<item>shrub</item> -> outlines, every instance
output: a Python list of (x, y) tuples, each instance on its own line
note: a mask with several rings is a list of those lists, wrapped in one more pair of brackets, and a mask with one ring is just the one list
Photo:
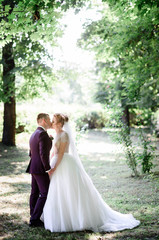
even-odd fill
[(98, 128), (96, 129), (100, 129), (106, 126), (107, 122), (109, 121), (107, 116), (102, 111), (98, 112), (96, 111), (93, 111), (85, 113), (84, 114), (80, 116), (76, 119), (75, 120), (76, 124), (76, 128), (79, 130), (93, 129)]
[(131, 137), (130, 132), (130, 128), (121, 122), (120, 123), (119, 122), (120, 126), (118, 133), (117, 131), (116, 134), (112, 135), (113, 139), (117, 142), (121, 144), (122, 144), (126, 160), (126, 162), (128, 166), (131, 170), (135, 177), (137, 177), (139, 174), (137, 170), (137, 163), (136, 154)]
[(137, 157), (139, 162), (141, 163), (142, 168), (142, 172), (145, 173), (150, 173), (152, 168), (153, 168), (153, 162), (155, 155), (155, 148), (156, 147), (152, 146), (150, 139), (148, 137), (144, 136), (144, 135), (141, 131), (140, 136), (143, 151), (142, 153), (138, 153)]
[(151, 109), (130, 109), (130, 125), (132, 126), (136, 125), (137, 126), (150, 126), (154, 123), (152, 123), (153, 119), (153, 115), (154, 115)]

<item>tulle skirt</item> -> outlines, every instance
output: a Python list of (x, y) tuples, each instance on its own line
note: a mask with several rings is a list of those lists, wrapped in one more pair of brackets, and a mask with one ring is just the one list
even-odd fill
[[(79, 167), (74, 158), (70, 154), (65, 153), (63, 158), (61, 162), (52, 176), (50, 180), (50, 184), (47, 198), (41, 218), (44, 222), (45, 228), (53, 232), (65, 232), (74, 231), (91, 230), (95, 232), (99, 232), (104, 231), (108, 232), (113, 231), (118, 231), (126, 229), (131, 229), (139, 225), (140, 221), (136, 220), (131, 214), (122, 214), (118, 212), (111, 209), (103, 200), (93, 184), (90, 178), (83, 168)], [(51, 159), (51, 166), (53, 167), (57, 160), (57, 155)]]

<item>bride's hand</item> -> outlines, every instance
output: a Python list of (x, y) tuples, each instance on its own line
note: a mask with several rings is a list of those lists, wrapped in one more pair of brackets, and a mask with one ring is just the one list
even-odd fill
[(48, 173), (50, 177), (56, 169), (57, 168), (52, 168)]

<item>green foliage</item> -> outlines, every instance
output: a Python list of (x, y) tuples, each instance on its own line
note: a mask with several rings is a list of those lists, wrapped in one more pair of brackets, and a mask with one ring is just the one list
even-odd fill
[[(156, 148), (152, 145), (150, 137), (147, 137), (145, 132), (144, 134), (141, 129), (139, 129), (139, 133), (134, 136), (139, 140), (135, 145), (133, 142), (132, 137), (134, 137), (132, 133), (130, 128), (122, 122), (122, 111), (120, 108), (116, 108), (112, 113), (111, 119), (115, 119), (115, 125), (118, 127), (115, 134), (113, 132), (111, 135), (114, 140), (118, 143), (122, 144), (127, 164), (132, 171), (133, 175), (138, 176), (139, 176), (139, 170), (141, 165), (142, 169), (142, 173), (150, 173), (152, 168), (154, 167), (153, 160), (154, 162), (155, 156), (155, 150)], [(141, 150), (137, 149), (137, 147), (141, 147)], [(115, 127), (114, 126), (114, 121), (111, 126)]]
[(60, 67), (60, 68), (57, 72), (58, 80), (60, 87), (57, 91), (59, 91), (59, 98), (61, 102), (64, 102), (70, 104), (74, 102), (82, 104), (84, 104), (86, 103), (83, 98), (84, 93), (83, 93), (81, 84), (80, 79), (81, 75), (83, 74), (77, 65), (72, 64), (64, 63), (64, 65)]
[(1, 30), (0, 35), (0, 44), (2, 47), (7, 43), (12, 40), (13, 37), (21, 36), (22, 33), (31, 33), (30, 37), (32, 41), (36, 41), (41, 39), (45, 42), (52, 41), (54, 34), (58, 34), (60, 32), (60, 28), (57, 22), (58, 18), (61, 16), (61, 12), (65, 11), (71, 7), (78, 9), (83, 6), (85, 1), (65, 0), (66, 1), (60, 0), (57, 1), (47, 0), (48, 1), (42, 0), (29, 1), (23, 0), (20, 1), (18, 0), (13, 1), (9, 0), (6, 1), (2, 0), (0, 2), (0, 19), (1, 17), (0, 26)]
[[(46, 54), (43, 57), (40, 53), (44, 52), (44, 47), (42, 52), (40, 46), (50, 42), (50, 46), (55, 45), (56, 37), (60, 36), (62, 32), (62, 28), (59, 23), (58, 20), (61, 16), (60, 10), (64, 11), (73, 6), (81, 6), (84, 1), (66, 0), (53, 1), (51, 0), (35, 0), (31, 1), (25, 0), (20, 1), (18, 0), (13, 1), (11, 0), (0, 0), (0, 26), (1, 30), (0, 35), (0, 45), (3, 49), (3, 58), (1, 62), (3, 65), (3, 74), (1, 86), (3, 90), (1, 91), (0, 100), (7, 103), (11, 100), (15, 100), (15, 92), (19, 98), (25, 100), (29, 98), (37, 97), (39, 95), (44, 91), (52, 89), (52, 81), (53, 77), (48, 65), (41, 61)], [(15, 122), (9, 127), (10, 118), (8, 120), (8, 113), (4, 117), (4, 125), (2, 142), (4, 143), (8, 142), (9, 135), (4, 134), (12, 132), (12, 136), (8, 144), (15, 144)], [(21, 47), (19, 43), (24, 43), (24, 42), (28, 44), (28, 48), (24, 45)], [(12, 109), (15, 114), (15, 104), (12, 104)], [(15, 50), (15, 54), (13, 57), (13, 48), (17, 48), (17, 53)], [(16, 115), (12, 113), (14, 121)], [(15, 74), (16, 76), (16, 87), (15, 84)], [(34, 48), (34, 56), (32, 52)], [(7, 52), (9, 52), (9, 56), (8, 58)], [(8, 111), (5, 108), (5, 113)], [(4, 106), (7, 108), (8, 104)], [(9, 64), (10, 61), (13, 65)], [(4, 138), (6, 135), (6, 141)]]
[[(8, 0), (6, 1), (0, 0), (0, 25), (1, 29), (0, 36), (0, 46), (2, 47), (12, 40), (13, 44), (14, 59), (16, 67), (13, 69), (12, 74), (16, 76), (16, 98), (19, 100), (25, 100), (29, 98), (33, 98), (41, 95), (44, 91), (51, 92), (52, 90), (52, 82), (56, 79), (51, 68), (47, 62), (54, 61), (44, 46), (48, 41), (51, 46), (54, 46), (58, 37), (62, 35), (63, 26), (60, 26), (59, 21), (62, 15), (62, 11), (66, 11), (69, 7), (80, 8), (84, 3), (84, 1), (64, 0), (66, 1), (47, 1), (43, 0), (33, 1), (14, 1)], [(12, 81), (8, 82), (7, 89), (7, 94), (3, 91), (4, 89), (2, 79), (0, 79), (0, 100), (7, 102), (13, 90)], [(4, 63), (4, 58), (0, 62), (0, 64)]]
[(112, 136), (114, 140), (115, 141), (121, 144), (122, 144), (125, 155), (126, 161), (128, 166), (131, 170), (132, 172), (135, 176), (136, 177), (139, 175), (137, 169), (137, 163), (136, 154), (134, 150), (134, 147), (132, 142), (130, 133), (130, 129), (127, 125), (122, 122), (122, 113), (121, 109), (115, 109), (117, 110), (112, 113), (112, 117), (110, 118), (115, 118), (118, 128), (119, 127), (117, 132), (114, 134)]
[[(17, 38), (14, 41), (13, 54), (16, 67), (12, 70), (12, 74), (15, 74), (16, 78), (15, 87), (15, 95), (18, 100), (24, 100), (36, 97), (41, 96), (44, 91), (51, 92), (52, 90), (52, 85), (55, 80), (55, 77), (52, 68), (47, 65), (44, 61), (44, 57), (51, 61), (51, 57), (43, 45), (38, 42), (31, 42), (29, 35), (26, 39), (25, 35), (21, 35), (21, 39)], [(14, 87), (12, 81), (7, 81), (7, 92), (4, 91), (4, 87), (2, 79), (0, 79), (0, 101), (7, 102), (11, 95)]]
[[(158, 52), (159, 46), (159, 22), (158, 7), (157, 3), (149, 4), (147, 0), (145, 6), (143, 1), (132, 1), (130, 2), (126, 0), (120, 1), (107, 1), (104, 5), (103, 3), (102, 18), (97, 21), (89, 22), (78, 44), (82, 47), (92, 50), (96, 52), (97, 66), (97, 72), (99, 76), (97, 93), (96, 94), (96, 100), (108, 105), (113, 105), (117, 98), (118, 99), (122, 107), (127, 106), (131, 109), (151, 109), (152, 113), (156, 111), (159, 105), (159, 82), (158, 78), (159, 72), (159, 65), (155, 63), (159, 61), (159, 56)], [(106, 3), (110, 3), (110, 8)]]
[(153, 166), (153, 162), (155, 155), (154, 156), (155, 148), (155, 147), (151, 145), (151, 142), (149, 138), (145, 136), (144, 135), (141, 131), (140, 136), (141, 142), (143, 150), (143, 152), (142, 153), (138, 153), (137, 156), (139, 162), (141, 163), (142, 167), (142, 172), (145, 173), (150, 173), (150, 172), (154, 165)]
[(121, 8), (121, 6), (126, 10), (134, 7), (135, 6), (136, 6), (140, 13), (140, 14), (144, 14), (148, 12), (151, 8), (155, 7), (159, 7), (159, 3), (158, 1), (150, 0), (134, 0), (130, 2), (127, 0), (102, 0), (102, 2), (106, 2), (109, 3), (110, 6), (113, 7), (115, 6), (116, 8), (120, 6)]
[(154, 114), (151, 109), (140, 109), (136, 108), (138, 109), (131, 109), (130, 112), (130, 126), (148, 126), (154, 128), (154, 124), (153, 122), (154, 118)]
[(99, 129), (105, 127), (108, 121), (108, 118), (104, 112), (98, 111), (99, 112), (95, 111), (89, 111), (91, 112), (86, 112), (81, 115), (77, 118), (75, 120), (76, 124), (76, 128), (81, 131), (81, 130), (92, 129), (96, 128)]

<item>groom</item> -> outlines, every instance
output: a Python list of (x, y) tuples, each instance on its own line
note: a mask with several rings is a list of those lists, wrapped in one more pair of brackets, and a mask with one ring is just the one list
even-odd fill
[(38, 113), (37, 119), (38, 127), (32, 135), (30, 139), (30, 152), (29, 154), (30, 158), (30, 162), (26, 171), (27, 172), (29, 172), (32, 176), (31, 185), (30, 206), (30, 214), (31, 216), (29, 226), (34, 227), (42, 226), (43, 224), (41, 220), (40, 219), (47, 196), (49, 185), (49, 178), (48, 173), (51, 168), (49, 164), (49, 156), (52, 145), (52, 142), (48, 135), (46, 131), (47, 129), (51, 128), (51, 123), (49, 115), (44, 113), (40, 113), (39, 115)]

